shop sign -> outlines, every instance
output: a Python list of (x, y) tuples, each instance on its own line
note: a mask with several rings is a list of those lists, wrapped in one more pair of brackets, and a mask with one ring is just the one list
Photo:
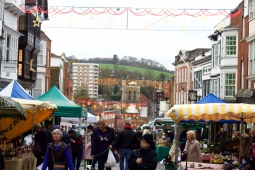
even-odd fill
[(191, 90), (189, 90), (188, 93), (188, 101), (197, 101), (197, 91)]
[(2, 72), (16, 73), (17, 71), (17, 63), (3, 62), (2, 63)]

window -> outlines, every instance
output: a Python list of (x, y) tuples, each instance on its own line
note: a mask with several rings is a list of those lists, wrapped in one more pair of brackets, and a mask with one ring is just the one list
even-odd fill
[(13, 38), (10, 34), (4, 33), (4, 37), (5, 39), (3, 45), (3, 61), (8, 62), (15, 62), (17, 61), (18, 49), (17, 51), (18, 45), (18, 39), (14, 37)]
[(19, 62), (22, 62), (23, 58), (22, 60), (23, 54), (23, 50), (19, 50), (19, 54), (18, 59)]
[[(5, 19), (3, 18), (4, 12), (4, 3), (5, 5), (4, 1), (0, 1), (0, 20), (3, 21)], [(1, 37), (1, 33), (0, 35)]]
[(176, 83), (178, 83), (178, 71), (176, 71)]
[(221, 64), (221, 40), (218, 45), (218, 56), (219, 64)]
[(242, 59), (241, 64), (241, 89), (245, 88), (244, 87), (244, 63)]
[(35, 81), (35, 86), (33, 90), (33, 97), (36, 98), (37, 98), (42, 95), (42, 78), (37, 78), (36, 83)]
[(249, 12), (249, 19), (255, 18), (254, 17), (255, 4), (255, 0), (250, 0), (249, 3), (249, 10), (248, 8)]
[(43, 55), (39, 54), (37, 56), (37, 65), (39, 66), (43, 66)]
[(182, 69), (182, 82), (184, 82), (184, 69)]
[(252, 75), (255, 74), (255, 70), (254, 66), (255, 66), (254, 64), (255, 60), (254, 61), (255, 57), (254, 58), (255, 54), (254, 56), (255, 41), (253, 41), (249, 43), (249, 56), (248, 71), (248, 75)]
[(212, 92), (215, 96), (219, 97), (219, 79), (216, 79), (212, 80)]
[(214, 45), (213, 51), (214, 53), (214, 66), (217, 66), (218, 64), (219, 57), (218, 54), (218, 45)]
[(235, 88), (236, 76), (233, 72), (232, 74), (226, 74), (225, 81), (225, 96), (228, 97), (233, 97), (235, 94)]
[(236, 55), (236, 36), (227, 36), (226, 39), (226, 55)]
[(200, 71), (197, 71), (193, 74), (195, 74), (194, 77), (194, 87), (195, 89), (200, 88), (201, 88), (200, 82), (201, 84), (202, 82), (202, 70), (198, 70)]
[(18, 76), (22, 76), (22, 64), (18, 64)]
[(134, 100), (135, 102), (136, 98), (136, 91), (134, 91), (133, 101)]
[(131, 91), (129, 91), (128, 98), (128, 100), (131, 100)]
[[(203, 83), (203, 87), (202, 96), (204, 97), (210, 93), (210, 84), (211, 80), (204, 80)], [(199, 98), (198, 101), (200, 100)]]

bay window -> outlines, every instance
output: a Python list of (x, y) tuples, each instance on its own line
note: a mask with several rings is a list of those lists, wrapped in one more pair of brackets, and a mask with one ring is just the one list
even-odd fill
[(236, 36), (226, 36), (226, 55), (236, 55)]
[(215, 96), (219, 97), (219, 83), (220, 83), (219, 79), (213, 79), (212, 82), (212, 92)]
[(225, 77), (225, 96), (228, 97), (233, 97), (235, 94), (235, 90), (236, 74), (234, 73), (229, 73), (231, 74), (226, 74)]

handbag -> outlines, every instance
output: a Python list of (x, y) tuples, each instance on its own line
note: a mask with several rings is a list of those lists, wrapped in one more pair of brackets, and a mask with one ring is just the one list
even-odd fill
[(65, 162), (55, 162), (53, 151), (52, 152), (53, 159), (54, 167), (53, 169), (56, 170), (65, 170)]
[(187, 157), (187, 153), (182, 153), (181, 156), (181, 161), (186, 161)]

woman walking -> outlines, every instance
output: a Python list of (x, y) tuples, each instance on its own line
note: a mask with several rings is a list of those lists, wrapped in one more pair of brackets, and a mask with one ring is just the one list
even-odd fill
[(41, 170), (46, 170), (48, 165), (49, 170), (68, 170), (68, 167), (70, 170), (74, 170), (74, 167), (68, 146), (63, 142), (61, 140), (63, 136), (62, 131), (59, 129), (55, 129), (52, 133), (53, 138), (53, 142), (48, 145), (46, 153), (44, 159), (43, 166)]
[(187, 161), (190, 162), (202, 162), (200, 147), (200, 143), (196, 140), (196, 136), (194, 131), (191, 130), (187, 132), (187, 139), (184, 151), (185, 152), (187, 153)]
[(86, 160), (88, 165), (92, 165), (91, 169), (93, 169), (91, 170), (95, 169), (95, 161), (96, 160), (92, 161), (93, 160), (91, 156), (91, 139), (94, 127), (91, 125), (90, 124), (87, 128), (86, 140), (85, 155), (84, 153), (85, 162)]
[[(115, 142), (115, 137), (116, 137), (114, 132), (113, 129), (107, 126), (106, 127), (106, 123), (104, 119), (101, 119), (97, 122), (98, 126), (98, 127), (94, 129), (92, 136), (92, 141), (91, 139), (92, 144), (92, 148), (91, 155), (93, 160), (96, 155), (96, 159), (98, 163), (98, 170), (104, 170), (104, 165), (107, 160), (109, 148), (112, 149), (112, 143)], [(111, 168), (106, 168), (106, 170), (111, 170)]]
[(252, 143), (252, 139), (251, 135), (253, 131), (249, 128), (247, 128), (241, 138), (241, 144), (240, 155), (242, 158), (240, 161), (243, 159), (245, 160), (245, 164), (244, 164), (239, 168), (241, 168), (246, 165), (250, 163), (250, 154)]

